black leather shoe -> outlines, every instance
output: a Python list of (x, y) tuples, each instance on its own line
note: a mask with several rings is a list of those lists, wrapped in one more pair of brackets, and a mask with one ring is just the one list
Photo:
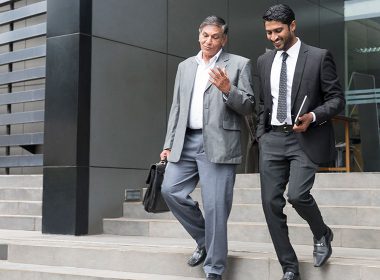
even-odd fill
[(319, 267), (326, 263), (327, 259), (328, 260), (332, 253), (331, 241), (333, 240), (333, 234), (332, 230), (328, 227), (327, 228), (327, 232), (325, 236), (324, 236), (319, 240), (314, 239), (314, 252), (313, 250), (314, 265), (315, 267)]
[(217, 274), (212, 273), (208, 273), (206, 279), (207, 280), (222, 280), (222, 276)]
[(205, 259), (207, 254), (206, 251), (205, 247), (197, 247), (188, 261), (188, 265), (192, 267), (196, 266), (203, 262)]
[(286, 272), (281, 279), (282, 280), (301, 280), (299, 276), (292, 272)]

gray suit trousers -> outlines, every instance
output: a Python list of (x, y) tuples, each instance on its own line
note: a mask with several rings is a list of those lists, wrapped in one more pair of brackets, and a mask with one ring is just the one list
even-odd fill
[[(233, 188), (235, 180), (236, 168), (236, 164), (218, 164), (210, 162), (207, 158), (203, 146), (203, 137), (202, 130), (187, 130), (185, 138), (184, 145), (180, 159), (177, 163), (169, 162), (166, 168), (164, 180), (162, 187), (162, 193), (170, 209), (174, 215), (200, 247), (205, 247), (207, 252), (207, 256), (204, 263), (204, 269), (205, 273), (211, 273), (222, 274), (225, 269), (226, 265), (228, 249), (227, 242), (227, 221), (231, 210), (233, 197)], [(199, 207), (197, 202), (192, 199), (190, 195), (200, 181), (204, 213), (204, 217)]]

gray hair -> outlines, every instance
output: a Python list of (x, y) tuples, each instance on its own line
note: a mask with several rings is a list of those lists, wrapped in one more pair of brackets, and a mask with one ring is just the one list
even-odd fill
[(221, 18), (217, 16), (212, 15), (207, 17), (206, 17), (200, 25), (199, 30), (200, 33), (204, 27), (208, 25), (214, 25), (219, 27), (223, 30), (223, 34), (226, 35), (228, 34), (228, 26), (224, 19)]

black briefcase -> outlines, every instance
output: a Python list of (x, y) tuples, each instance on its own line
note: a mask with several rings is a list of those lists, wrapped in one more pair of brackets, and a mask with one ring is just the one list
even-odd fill
[(152, 213), (158, 213), (170, 211), (165, 201), (162, 196), (161, 191), (161, 187), (163, 180), (167, 161), (159, 161), (161, 162), (151, 165), (149, 173), (146, 182), (149, 185), (143, 199), (143, 203), (145, 211)]

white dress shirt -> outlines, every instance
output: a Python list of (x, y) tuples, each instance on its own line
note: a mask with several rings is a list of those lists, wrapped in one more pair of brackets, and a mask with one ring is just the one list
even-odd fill
[(209, 74), (209, 70), (213, 68), (219, 56), (222, 51), (222, 48), (215, 56), (211, 58), (207, 64), (206, 64), (202, 58), (202, 51), (199, 52), (195, 58), (198, 64), (198, 66), (194, 83), (191, 101), (189, 115), (188, 127), (192, 129), (203, 129), (203, 99), (205, 90), (207, 85), (210, 78)]
[(287, 116), (284, 122), (280, 123), (277, 119), (277, 109), (278, 105), (279, 89), (280, 75), (282, 63), (282, 53), (285, 51), (277, 51), (272, 65), (271, 72), (270, 83), (271, 81), (272, 106), (272, 112), (271, 125), (281, 125), (285, 124), (292, 125), (291, 112), (291, 93), (294, 74), (297, 61), (301, 45), (301, 42), (299, 38), (297, 38), (297, 42), (290, 48), (285, 52), (288, 54), (288, 58), (286, 59), (287, 71)]

